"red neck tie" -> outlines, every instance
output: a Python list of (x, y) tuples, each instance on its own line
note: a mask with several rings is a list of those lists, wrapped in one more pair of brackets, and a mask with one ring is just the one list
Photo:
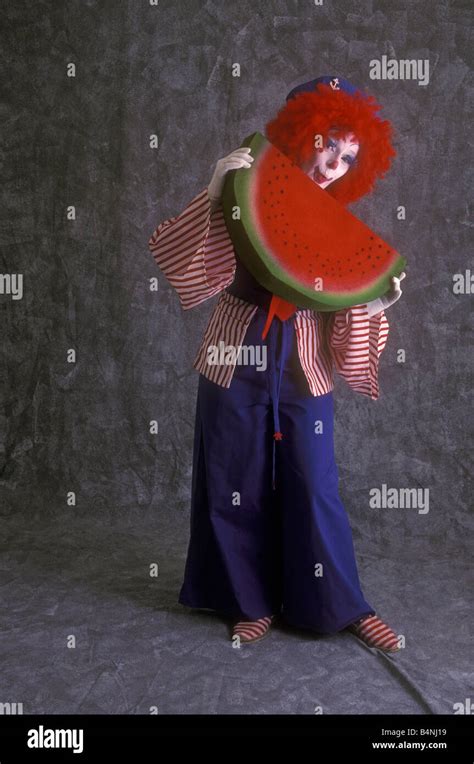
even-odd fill
[(265, 339), (273, 319), (276, 315), (282, 322), (286, 320), (296, 311), (297, 307), (295, 304), (291, 303), (280, 297), (273, 295), (270, 304), (268, 311), (267, 318), (262, 334), (262, 339)]

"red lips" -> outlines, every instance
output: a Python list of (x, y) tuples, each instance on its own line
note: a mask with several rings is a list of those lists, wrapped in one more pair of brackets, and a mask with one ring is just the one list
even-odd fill
[(321, 183), (326, 182), (330, 179), (327, 178), (318, 171), (320, 170), (315, 169), (313, 175), (314, 181), (317, 183)]

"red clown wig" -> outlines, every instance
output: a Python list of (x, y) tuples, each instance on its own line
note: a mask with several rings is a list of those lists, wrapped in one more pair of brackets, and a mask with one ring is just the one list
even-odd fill
[(290, 99), (273, 120), (265, 125), (266, 138), (299, 166), (311, 160), (315, 152), (315, 136), (320, 134), (325, 145), (330, 130), (338, 137), (353, 133), (359, 141), (359, 150), (355, 161), (346, 174), (327, 187), (326, 191), (343, 204), (348, 204), (373, 191), (375, 181), (385, 175), (396, 152), (392, 144), (392, 126), (388, 120), (382, 120), (376, 113), (381, 107), (373, 96), (353, 95), (340, 90), (333, 90), (329, 85), (320, 84), (311, 92), (303, 92)]

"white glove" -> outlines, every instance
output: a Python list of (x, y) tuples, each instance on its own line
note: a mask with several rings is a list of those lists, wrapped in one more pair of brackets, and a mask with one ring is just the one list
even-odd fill
[(404, 279), (407, 273), (402, 272), (399, 278), (392, 276), (391, 281), (391, 289), (383, 295), (381, 297), (367, 303), (368, 315), (371, 317), (392, 305), (401, 297), (402, 291), (400, 288), (400, 281)]
[(249, 168), (254, 160), (254, 158), (250, 153), (250, 147), (240, 147), (225, 157), (218, 160), (212, 177), (208, 187), (208, 195), (210, 199), (215, 202), (219, 201), (221, 197), (224, 185), (226, 173), (230, 170), (244, 167)]

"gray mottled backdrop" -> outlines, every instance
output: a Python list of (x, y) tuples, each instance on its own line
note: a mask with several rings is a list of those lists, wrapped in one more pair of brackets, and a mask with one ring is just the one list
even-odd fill
[[(408, 636), (418, 623), (413, 649), (423, 653), (425, 637), (445, 622), (462, 624), (461, 635), (467, 636), (462, 616), (472, 521), (468, 505), (472, 450), (472, 348), (467, 334), (472, 295), (453, 293), (453, 278), (472, 266), (472, 221), (469, 202), (472, 177), (467, 154), (472, 135), (473, 78), (468, 59), (472, 49), (472, 3), (461, 0), (333, 0), (275, 0), (261, 3), (208, 0), (80, 0), (26, 3), (4, 3), (2, 50), (7, 73), (2, 84), (2, 189), (1, 266), (3, 274), (23, 274), (23, 299), (0, 293), (3, 337), (0, 473), (3, 567), (8, 573), (12, 629), (30, 656), (31, 617), (45, 643), (63, 651), (63, 635), (74, 631), (91, 640), (83, 608), (110, 609), (109, 640), (123, 639), (122, 652), (138, 639), (120, 631), (125, 620), (148, 613), (151, 622), (139, 625), (140, 638), (157, 639), (157, 624), (164, 611), (177, 620), (161, 631), (165, 651), (170, 631), (208, 629), (176, 606), (188, 534), (194, 408), (198, 376), (191, 364), (216, 298), (186, 313), (147, 250), (148, 239), (158, 222), (178, 213), (209, 182), (216, 161), (274, 116), (293, 85), (323, 74), (341, 74), (374, 94), (394, 126), (397, 155), (388, 177), (351, 210), (409, 259), (401, 300), (387, 311), (391, 334), (381, 360), (381, 395), (376, 403), (351, 391), (340, 378), (336, 380), (336, 451), (343, 499), (350, 517), (366, 595)], [(159, 677), (161, 707), (167, 711), (302, 711), (315, 699), (313, 689), (295, 699), (287, 687), (245, 705), (211, 680), (196, 680), (196, 696), (174, 695), (178, 670), (192, 677), (193, 664), (189, 655), (178, 667), (171, 660)], [(131, 691), (121, 705), (108, 686), (78, 697), (64, 675), (50, 696), (35, 692), (38, 685), (11, 657), (10, 683), (35, 711), (145, 712), (152, 699)], [(468, 695), (464, 658), (454, 655), (449, 672), (453, 686), (431, 684), (432, 665), (417, 681), (417, 693), (396, 695), (396, 712), (444, 712)], [(429, 511), (369, 508), (369, 489), (382, 486), (429, 489)], [(369, 79), (369, 61), (383, 57), (429, 61), (429, 82)], [(329, 711), (386, 712), (385, 701), (352, 699), (337, 692)], [(34, 616), (13, 584), (20, 580), (25, 600), (39, 604)], [(139, 671), (135, 665), (124, 682), (133, 687)], [(159, 579), (149, 578), (148, 566), (158, 562)], [(150, 278), (159, 276), (159, 292), (150, 291)], [(397, 220), (397, 206), (406, 207), (406, 220)], [(149, 434), (150, 420), (158, 421), (158, 435)], [(240, 63), (241, 77), (232, 77), (231, 66)], [(445, 634), (433, 654), (452, 640)], [(43, 687), (50, 680), (44, 658)], [(203, 645), (198, 660), (210, 659)], [(149, 144), (158, 135), (158, 149)]]

